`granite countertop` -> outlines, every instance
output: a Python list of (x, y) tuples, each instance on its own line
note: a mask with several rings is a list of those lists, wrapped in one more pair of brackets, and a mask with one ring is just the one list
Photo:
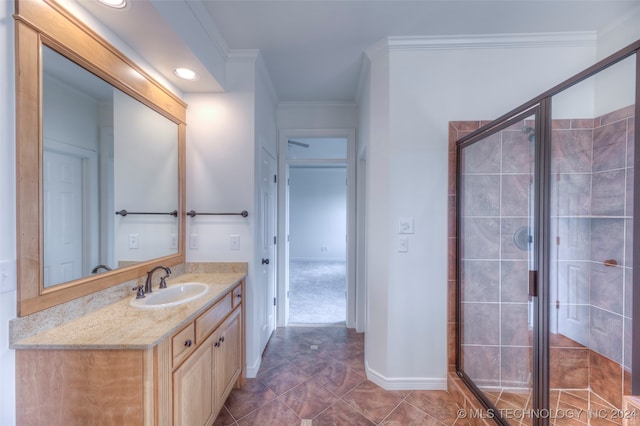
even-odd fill
[(206, 294), (192, 301), (177, 306), (158, 309), (139, 309), (129, 305), (130, 300), (135, 296), (129, 297), (52, 329), (16, 342), (14, 349), (149, 349), (168, 337), (198, 316), (247, 275), (243, 273), (187, 273), (166, 281), (168, 286), (185, 282), (206, 282), (210, 287)]

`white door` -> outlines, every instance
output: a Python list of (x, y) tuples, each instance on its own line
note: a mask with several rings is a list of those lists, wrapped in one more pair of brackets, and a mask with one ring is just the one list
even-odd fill
[(43, 195), (44, 207), (43, 211), (44, 219), (44, 288), (49, 286), (79, 278), (83, 275), (83, 185), (82, 179), (83, 169), (83, 158), (51, 151), (45, 149), (43, 174), (44, 184)]
[(275, 328), (276, 316), (276, 266), (276, 223), (277, 217), (276, 188), (276, 161), (263, 147), (261, 155), (260, 171), (261, 175), (260, 202), (260, 239), (261, 271), (258, 287), (260, 305), (258, 319), (260, 323), (260, 348), (263, 350)]

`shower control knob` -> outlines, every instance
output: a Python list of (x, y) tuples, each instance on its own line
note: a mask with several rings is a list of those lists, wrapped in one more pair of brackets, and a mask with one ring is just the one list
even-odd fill
[(267, 264), (265, 265), (269, 265), (269, 259), (265, 259), (263, 258), (261, 262), (263, 265)]

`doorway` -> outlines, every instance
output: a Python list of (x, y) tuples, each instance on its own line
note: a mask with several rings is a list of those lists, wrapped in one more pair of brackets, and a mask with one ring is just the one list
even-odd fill
[(279, 239), (285, 243), (278, 246), (279, 250), (278, 299), (285, 303), (278, 303), (278, 326), (292, 325), (339, 324), (354, 327), (356, 314), (355, 265), (355, 169), (353, 162), (355, 135), (353, 130), (340, 130), (332, 131), (309, 130), (305, 131), (284, 131), (280, 137), (280, 180)]
[(345, 165), (299, 165), (290, 167), (289, 185), (289, 323), (306, 324), (329, 324), (346, 323), (346, 245), (347, 193), (347, 169)]

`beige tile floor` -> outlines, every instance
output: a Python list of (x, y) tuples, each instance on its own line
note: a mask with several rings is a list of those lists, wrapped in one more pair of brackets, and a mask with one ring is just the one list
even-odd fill
[(458, 405), (447, 391), (387, 391), (366, 379), (364, 364), (364, 335), (343, 327), (290, 327), (276, 329), (264, 353), (261, 368), (256, 378), (246, 380), (244, 389), (233, 389), (214, 425), (258, 425), (262, 426), (325, 425), (349, 426), (362, 425), (440, 425), (467, 425), (466, 421), (457, 418)]

